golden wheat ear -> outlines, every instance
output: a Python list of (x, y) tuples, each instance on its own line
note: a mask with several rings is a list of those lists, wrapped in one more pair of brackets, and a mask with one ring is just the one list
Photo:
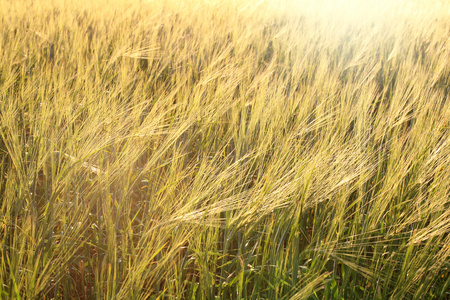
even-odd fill
[(74, 164), (79, 163), (86, 169), (90, 172), (97, 175), (104, 174), (104, 172), (100, 170), (100, 168), (93, 164), (80, 160), (75, 157), (63, 152), (58, 151), (54, 151), (53, 154), (56, 160), (64, 159), (68, 159), (70, 163)]

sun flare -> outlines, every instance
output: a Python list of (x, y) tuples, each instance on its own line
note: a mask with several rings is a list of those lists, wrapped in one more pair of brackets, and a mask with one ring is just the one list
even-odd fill
[(0, 0), (0, 299), (438, 299), (450, 299), (450, 53), (450, 1), (415, 0), (78, 0)]

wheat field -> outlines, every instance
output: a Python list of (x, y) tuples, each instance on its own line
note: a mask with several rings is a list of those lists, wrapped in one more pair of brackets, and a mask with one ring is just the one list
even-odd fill
[(449, 299), (450, 293), (450, 7), (449, 1), (263, 0), (97, 0), (0, 0), (0, 299)]

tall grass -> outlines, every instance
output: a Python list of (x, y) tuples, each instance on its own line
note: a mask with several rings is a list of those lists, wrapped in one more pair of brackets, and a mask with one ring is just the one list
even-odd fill
[(0, 299), (242, 299), (444, 299), (450, 296), (450, 152), (449, 137), (450, 115), (450, 6), (444, 2), (410, 1), (378, 2), (334, 1), (163, 1), (127, 1), (0, 0), (0, 178)]

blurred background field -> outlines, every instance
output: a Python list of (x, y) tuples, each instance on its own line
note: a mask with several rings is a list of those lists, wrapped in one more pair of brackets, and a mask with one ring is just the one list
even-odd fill
[(242, 1), (172, 0), (137, 1), (125, 0), (73, 1), (47, 0), (0, 0), (0, 299), (448, 299), (450, 295), (450, 127), (450, 5), (447, 1), (259, 0)]

